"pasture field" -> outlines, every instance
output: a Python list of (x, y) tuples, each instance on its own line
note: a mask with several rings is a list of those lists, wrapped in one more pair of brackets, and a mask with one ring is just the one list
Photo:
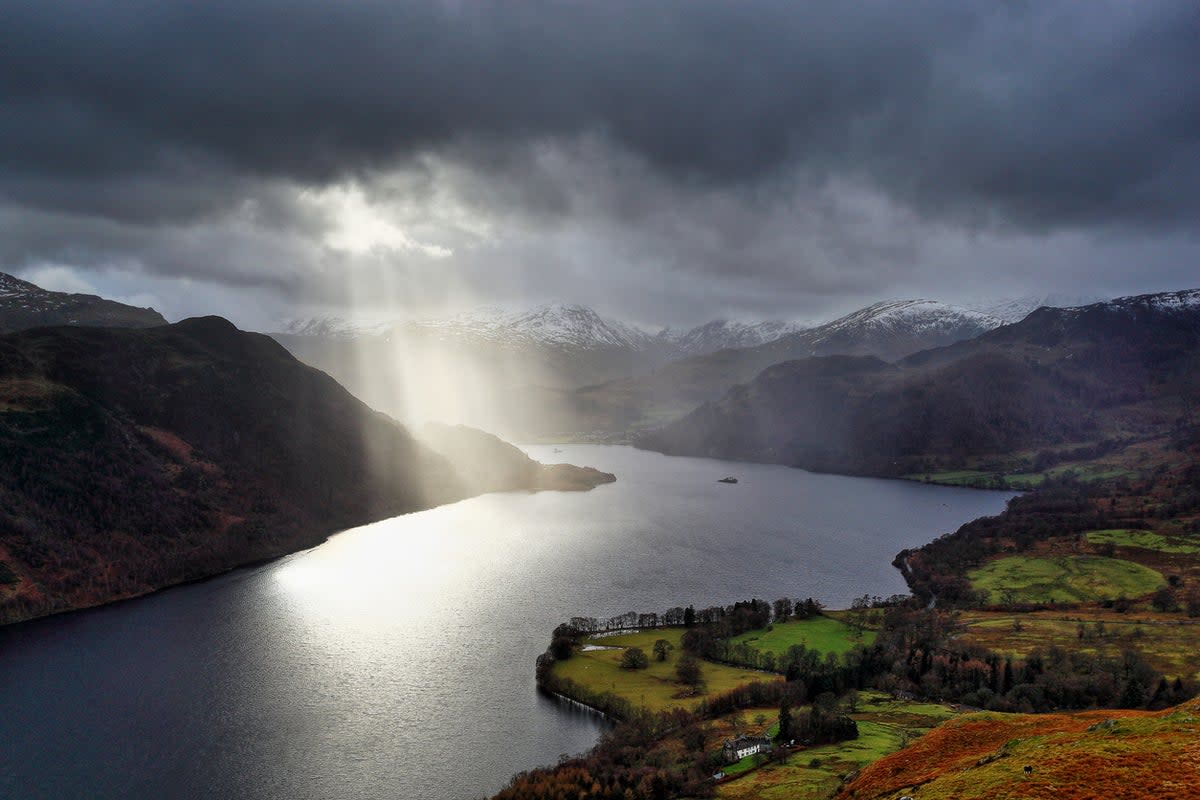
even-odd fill
[(1050, 557), (1012, 556), (989, 562), (969, 572), (968, 577), (975, 588), (987, 592), (990, 603), (1082, 603), (1123, 597), (1134, 598), (1148, 595), (1166, 584), (1160, 572), (1132, 561), (1098, 556), (1064, 556)]
[(731, 639), (731, 644), (744, 643), (762, 652), (772, 652), (778, 656), (784, 654), (791, 646), (800, 644), (823, 653), (833, 652), (841, 655), (858, 644), (869, 644), (875, 641), (875, 632), (871, 630), (856, 631), (853, 626), (829, 616), (821, 615), (805, 620), (793, 620), (775, 624), (769, 629), (760, 629), (747, 632)]
[(1166, 536), (1152, 531), (1131, 529), (1107, 529), (1087, 532), (1086, 537), (1089, 544), (1097, 545), (1110, 544), (1120, 547), (1132, 547), (1166, 553), (1189, 554), (1200, 554), (1200, 536)]
[[(596, 691), (608, 691), (653, 712), (675, 708), (692, 709), (708, 696), (720, 693), (747, 683), (783, 680), (782, 676), (704, 661), (699, 661), (704, 684), (701, 693), (693, 694), (690, 689), (676, 680), (675, 671), (681, 652), (679, 643), (683, 628), (664, 628), (608, 637), (600, 637), (586, 640), (585, 645), (598, 645), (614, 649), (583, 650), (564, 661), (555, 662), (554, 673)], [(649, 659), (649, 665), (646, 669), (628, 670), (619, 667), (625, 647), (641, 647)], [(674, 645), (665, 661), (656, 661), (652, 651), (654, 642), (662, 637)]]
[(967, 469), (904, 475), (907, 479), (939, 484), (990, 489), (1010, 489), (1020, 491), (1029, 491), (1042, 485), (1047, 480), (1070, 476), (1082, 482), (1096, 482), (1123, 478), (1134, 479), (1140, 477), (1141, 472), (1109, 463), (1097, 463), (1084, 462), (1059, 465), (1041, 472), (1003, 472)]

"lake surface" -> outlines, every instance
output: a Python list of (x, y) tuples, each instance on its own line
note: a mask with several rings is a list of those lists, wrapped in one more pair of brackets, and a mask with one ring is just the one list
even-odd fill
[[(591, 465), (617, 474), (619, 482), (585, 493), (498, 493), (348, 531), (315, 549), (260, 566), (121, 604), (0, 630), (0, 798), (373, 798), (433, 800), (482, 797), (501, 788), (512, 774), (591, 747), (603, 726), (591, 714), (567, 709), (534, 691), (533, 664), (554, 625), (574, 615), (608, 616), (630, 610), (659, 611), (674, 605), (727, 604), (739, 599), (813, 596), (836, 608), (864, 593), (886, 595), (906, 589), (890, 562), (898, 549), (923, 543), (977, 516), (998, 513), (1010, 494), (814, 474), (781, 467), (662, 456), (625, 447), (565, 445), (526, 448), (537, 459)], [(736, 486), (715, 483), (726, 474), (741, 478)]]

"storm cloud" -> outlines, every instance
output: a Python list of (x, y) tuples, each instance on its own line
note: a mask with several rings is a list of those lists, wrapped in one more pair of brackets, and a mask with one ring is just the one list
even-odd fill
[[(480, 297), (551, 294), (612, 307), (628, 302), (632, 316), (672, 321), (694, 313), (784, 314), (877, 295), (988, 282), (995, 291), (1036, 286), (1038, 277), (1128, 291), (1187, 284), (1195, 261), (1200, 199), (1200, 12), (1193, 3), (802, 3), (769, 1), (320, 3), (298, 0), (180, 3), (79, 1), (48, 4), (4, 2), (0, 27), (0, 269), (68, 268), (96, 275), (136, 273), (260, 287), (292, 302), (352, 302), (345, 279), (390, 284), (389, 301), (447, 304), (458, 291)], [(348, 201), (366, 209), (348, 223)]]

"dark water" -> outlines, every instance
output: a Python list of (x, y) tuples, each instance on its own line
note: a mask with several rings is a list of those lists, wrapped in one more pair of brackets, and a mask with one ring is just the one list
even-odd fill
[[(499, 789), (513, 773), (589, 748), (601, 727), (592, 716), (562, 708), (534, 692), (533, 663), (554, 624), (576, 614), (606, 616), (629, 610), (660, 610), (675, 604), (725, 604), (741, 598), (813, 595), (835, 608), (866, 592), (884, 595), (905, 590), (890, 562), (895, 552), (1002, 508), (1006, 494), (810, 474), (788, 468), (666, 457), (622, 447), (529, 447), (539, 460), (590, 464), (618, 474), (619, 482), (590, 492), (491, 495), (345, 532), (319, 548), (263, 566), (110, 607), (0, 630), (0, 798), (473, 798)], [(714, 482), (728, 473), (742, 478), (736, 487)]]

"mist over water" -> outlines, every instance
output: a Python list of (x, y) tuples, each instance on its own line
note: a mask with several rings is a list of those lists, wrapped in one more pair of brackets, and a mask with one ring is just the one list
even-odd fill
[[(555, 624), (571, 616), (661, 610), (673, 605), (729, 603), (739, 599), (814, 596), (835, 608), (866, 592), (885, 595), (905, 589), (890, 559), (901, 548), (923, 543), (971, 518), (1000, 511), (1009, 495), (891, 481), (816, 475), (782, 467), (668, 457), (624, 447), (564, 445), (525, 448), (535, 459), (595, 466), (618, 475), (618, 482), (584, 493), (494, 494), (348, 531), (312, 551), (130, 602), (0, 630), (0, 797), (45, 798), (399, 798), (425, 800), (480, 797), (496, 790), (514, 773), (589, 748), (603, 727), (597, 719), (536, 694), (532, 665)], [(715, 483), (726, 474), (740, 477), (737, 486)]]

